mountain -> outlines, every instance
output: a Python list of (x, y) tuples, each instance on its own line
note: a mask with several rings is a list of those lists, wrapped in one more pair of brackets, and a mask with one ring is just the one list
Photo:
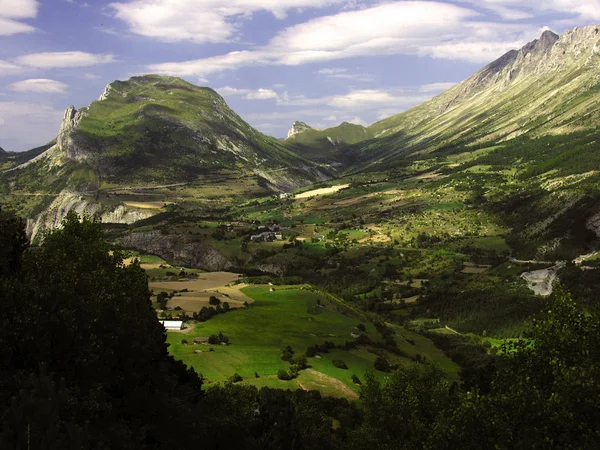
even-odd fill
[(287, 138), (285, 139), (289, 139), (296, 135), (312, 129), (310, 126), (305, 123), (300, 121), (297, 121), (292, 124), (292, 126), (288, 132)]
[(6, 154), (7, 153), (1, 146), (0, 149), (0, 155)]
[[(203, 174), (217, 170), (244, 168), (254, 171), (269, 179), (268, 169), (290, 168), (291, 184), (296, 184), (298, 178), (314, 179), (314, 165), (302, 160), (279, 144), (277, 140), (266, 136), (251, 127), (229, 108), (221, 96), (211, 89), (198, 87), (176, 78), (149, 75), (111, 83), (99, 100), (78, 112), (72, 107), (66, 111), (57, 142), (57, 150), (69, 159), (93, 165), (106, 179), (151, 182), (190, 181)], [(279, 181), (271, 180), (275, 185)]]
[(345, 159), (344, 152), (340, 150), (349, 145), (364, 141), (372, 137), (372, 134), (364, 126), (347, 122), (344, 122), (337, 126), (322, 130), (315, 129), (302, 122), (294, 122), (285, 141), (288, 147), (296, 153), (312, 160), (335, 165), (339, 165)]
[(281, 191), (286, 191), (329, 178), (328, 170), (292, 152), (279, 141), (255, 130), (230, 109), (221, 96), (211, 89), (195, 86), (177, 78), (148, 75), (110, 83), (100, 98), (88, 107), (77, 110), (72, 106), (67, 109), (55, 143), (41, 153), (30, 152), (32, 158), (4, 172), (1, 194), (17, 205), (17, 211), (33, 220), (29, 231), (35, 234), (41, 229), (55, 226), (68, 211), (73, 209), (80, 213), (100, 214), (107, 223), (130, 223), (156, 214), (155, 208), (149, 208), (143, 200), (162, 202), (175, 190), (181, 190), (177, 203), (184, 199), (219, 206), (222, 199), (246, 198)]
[(552, 134), (561, 134), (594, 128), (600, 118), (600, 103), (596, 100), (600, 89), (600, 35), (598, 26), (590, 26), (567, 31), (560, 37), (550, 31), (545, 31), (539, 39), (529, 43), (519, 50), (510, 51), (469, 78), (427, 102), (408, 111), (383, 120), (368, 127), (368, 132), (377, 139), (357, 147), (356, 154), (361, 161), (368, 166), (393, 163), (411, 154), (426, 153), (451, 146), (474, 145), (505, 141), (524, 135), (535, 137)]

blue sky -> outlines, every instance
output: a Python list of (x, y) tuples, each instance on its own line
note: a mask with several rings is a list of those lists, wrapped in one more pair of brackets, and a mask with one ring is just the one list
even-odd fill
[(293, 121), (300, 120), (321, 129), (347, 121), (366, 125), (419, 104), (465, 78), (510, 49), (519, 48), (548, 28), (558, 33), (570, 28), (600, 23), (600, 0), (545, 0), (541, 3), (512, 0), (419, 1), (317, 0), (0, 0), (0, 146), (7, 150), (21, 151), (39, 146), (56, 136), (66, 106), (84, 107), (99, 97), (109, 82), (148, 72), (179, 76), (195, 84), (212, 87), (223, 95), (230, 106), (252, 125), (267, 134), (283, 138)]

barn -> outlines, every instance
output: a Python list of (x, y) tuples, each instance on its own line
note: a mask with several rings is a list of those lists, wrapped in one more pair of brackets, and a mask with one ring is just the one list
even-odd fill
[(178, 331), (183, 329), (183, 321), (175, 320), (160, 320), (160, 323), (164, 326), (167, 331), (171, 331), (175, 330)]

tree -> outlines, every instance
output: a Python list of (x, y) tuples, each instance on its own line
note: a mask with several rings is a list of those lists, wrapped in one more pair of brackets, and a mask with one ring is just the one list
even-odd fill
[(29, 245), (29, 240), (25, 231), (26, 225), (25, 221), (12, 213), (4, 210), (0, 206), (0, 241), (2, 245), (0, 248), (0, 276), (5, 276), (16, 273), (19, 271), (23, 254)]
[(215, 306), (213, 305), (218, 305), (222, 302), (215, 296), (210, 296), (209, 299), (209, 304)]
[(352, 448), (361, 449), (367, 448), (388, 449), (404, 448), (409, 449), (423, 448), (429, 437), (432, 428), (438, 421), (442, 421), (450, 414), (457, 402), (457, 397), (451, 393), (451, 384), (440, 369), (431, 365), (425, 366), (413, 365), (406, 367), (401, 367), (380, 383), (371, 371), (365, 375), (365, 382), (361, 388), (361, 399), (364, 405), (364, 422), (360, 428), (351, 435)]
[[(165, 332), (152, 308), (146, 275), (137, 261), (125, 267), (122, 253), (111, 248), (104, 240), (99, 221), (69, 213), (63, 221), (62, 228), (48, 233), (39, 247), (26, 252), (22, 239), (24, 232), (0, 233), (0, 249), (11, 245), (22, 253), (9, 252), (10, 258), (19, 261), (10, 280), (0, 275), (0, 343), (0, 416), (4, 425), (0, 433), (0, 448), (20, 448), (29, 443), (32, 448), (76, 447), (81, 448), (99, 447), (108, 448), (120, 447), (141, 448), (146, 441), (165, 442), (162, 429), (171, 414), (182, 418), (181, 425), (194, 429), (187, 417), (192, 405), (185, 397), (199, 399), (201, 382), (194, 371), (168, 356), (165, 343)], [(144, 431), (134, 424), (144, 422)], [(19, 224), (14, 218), (6, 223)]]

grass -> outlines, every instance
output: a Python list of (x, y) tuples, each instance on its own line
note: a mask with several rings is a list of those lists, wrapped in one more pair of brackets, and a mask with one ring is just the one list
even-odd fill
[[(192, 332), (186, 335), (179, 333), (169, 333), (168, 341), (171, 345), (171, 353), (183, 360), (211, 381), (222, 381), (237, 372), (243, 377), (253, 377), (255, 371), (262, 375), (276, 375), (279, 369), (289, 369), (289, 364), (280, 359), (280, 349), (289, 345), (299, 354), (303, 354), (309, 346), (329, 341), (340, 344), (352, 339), (350, 333), (361, 320), (340, 314), (330, 302), (319, 294), (296, 287), (285, 287), (277, 286), (275, 292), (270, 292), (268, 287), (261, 286), (242, 289), (244, 293), (255, 300), (249, 309), (230, 312), (216, 317), (207, 322), (198, 324)], [(191, 341), (197, 336), (207, 336), (222, 331), (230, 340), (231, 346), (214, 346), (214, 352), (205, 352), (198, 355), (194, 354), (194, 350), (208, 350), (206, 346), (182, 345), (180, 340), (185, 338)], [(327, 306), (323, 308), (317, 307), (317, 299)]]
[[(311, 290), (306, 286), (275, 286), (272, 293), (269, 286), (250, 286), (241, 290), (254, 301), (248, 309), (238, 310), (219, 315), (206, 322), (199, 323), (188, 333), (169, 332), (167, 337), (171, 354), (204, 375), (208, 382), (223, 382), (236, 372), (243, 377), (244, 381), (252, 385), (294, 389), (317, 389), (326, 395), (357, 398), (358, 386), (352, 382), (352, 373), (363, 379), (367, 370), (372, 370), (376, 355), (361, 347), (349, 351), (334, 349), (318, 358), (307, 358), (312, 370), (302, 371), (298, 380), (285, 382), (275, 378), (279, 369), (288, 370), (290, 364), (280, 359), (281, 349), (290, 345), (298, 356), (303, 355), (309, 346), (327, 341), (340, 344), (353, 340), (350, 333), (356, 333), (356, 325), (364, 320), (352, 316), (350, 310), (329, 297)], [(403, 364), (410, 364), (417, 354), (440, 365), (455, 380), (459, 368), (426, 338), (397, 326), (393, 326), (397, 333), (398, 345), (404, 357), (388, 353), (389, 360)], [(229, 337), (230, 346), (186, 345), (181, 343), (182, 339), (192, 342), (195, 337), (206, 337), (220, 332)], [(367, 335), (374, 340), (381, 339), (372, 324), (367, 323)], [(348, 365), (348, 370), (339, 369), (332, 364), (332, 359), (341, 359)], [(377, 376), (384, 376), (383, 372), (376, 372)]]

